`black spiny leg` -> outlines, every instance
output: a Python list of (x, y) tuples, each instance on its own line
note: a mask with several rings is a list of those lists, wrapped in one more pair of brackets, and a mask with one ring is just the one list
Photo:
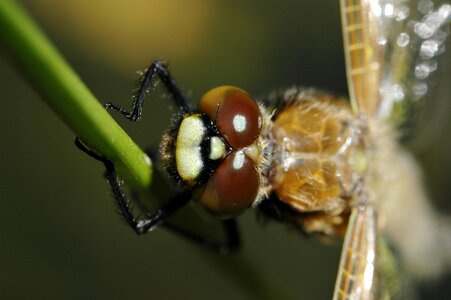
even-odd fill
[(168, 223), (163, 223), (166, 219), (190, 201), (191, 197), (191, 191), (187, 191), (180, 193), (172, 198), (168, 203), (153, 213), (148, 214), (145, 218), (138, 220), (134, 217), (128, 201), (122, 190), (120, 182), (115, 169), (113, 163), (109, 160), (86, 148), (80, 140), (76, 137), (75, 144), (79, 149), (95, 159), (102, 162), (105, 166), (106, 170), (105, 176), (111, 186), (114, 197), (128, 225), (138, 234), (142, 234), (151, 231), (161, 224), (178, 234), (186, 238), (203, 246), (222, 253), (229, 253), (239, 248), (240, 244), (240, 239), (235, 220), (233, 219), (221, 222), (222, 229), (224, 230), (227, 240), (224, 242), (211, 239), (192, 232), (183, 227)]
[(177, 85), (168, 70), (166, 65), (161, 60), (155, 60), (149, 67), (144, 74), (134, 99), (133, 107), (131, 112), (113, 103), (108, 102), (104, 105), (108, 109), (112, 109), (116, 110), (132, 122), (136, 122), (140, 120), (142, 112), (142, 108), (144, 100), (148, 93), (154, 76), (156, 74), (165, 85), (167, 89), (171, 94), (177, 106), (188, 112), (193, 111), (193, 107), (188, 99)]
[(84, 152), (95, 159), (100, 161), (105, 164), (106, 170), (105, 176), (112, 188), (113, 195), (128, 225), (138, 234), (142, 234), (153, 230), (157, 225), (161, 224), (164, 220), (190, 201), (191, 197), (191, 192), (183, 192), (179, 194), (166, 204), (155, 212), (146, 216), (145, 218), (138, 220), (134, 217), (128, 201), (121, 188), (120, 182), (113, 164), (111, 161), (86, 148), (78, 138), (75, 141), (75, 145)]

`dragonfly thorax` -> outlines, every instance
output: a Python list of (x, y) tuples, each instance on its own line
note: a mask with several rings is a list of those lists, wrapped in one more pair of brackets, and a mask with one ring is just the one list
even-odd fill
[(278, 198), (299, 213), (298, 225), (308, 232), (322, 233), (327, 235), (341, 233), (345, 230), (351, 205), (353, 189), (362, 175), (358, 171), (359, 158), (364, 150), (359, 137), (358, 123), (351, 111), (347, 101), (314, 91), (290, 90), (282, 95), (285, 104), (274, 116), (271, 130), (274, 146), (272, 162), (269, 178), (271, 187)]

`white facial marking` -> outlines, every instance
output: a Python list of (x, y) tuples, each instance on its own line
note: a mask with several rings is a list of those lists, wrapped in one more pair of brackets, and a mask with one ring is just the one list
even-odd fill
[(225, 150), (225, 146), (222, 140), (218, 137), (215, 136), (210, 139), (210, 150), (209, 159), (214, 160), (220, 159), (220, 158), (224, 157), (226, 151)]
[(236, 170), (238, 170), (242, 168), (244, 164), (245, 157), (243, 151), (238, 151), (235, 156), (233, 160), (233, 168)]
[(185, 118), (180, 125), (177, 137), (176, 146), (176, 164), (178, 172), (182, 179), (187, 180), (194, 180), (200, 173), (203, 167), (203, 163), (201, 155), (200, 142), (201, 144), (205, 131), (205, 127), (198, 115), (193, 115)]
[(233, 124), (234, 128), (237, 132), (241, 132), (245, 130), (246, 128), (246, 120), (245, 116), (237, 114), (237, 115), (234, 116), (233, 120)]

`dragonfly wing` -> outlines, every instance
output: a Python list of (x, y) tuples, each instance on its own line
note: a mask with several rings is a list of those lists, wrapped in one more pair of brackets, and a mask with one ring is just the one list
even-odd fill
[(406, 107), (423, 97), (428, 89), (428, 78), (438, 68), (436, 59), (444, 50), (444, 45), (447, 35), (445, 28), (451, 14), (451, 5), (445, 4), (434, 9), (432, 1), (380, 0), (341, 0), (341, 11), (347, 74), (349, 92), (353, 110), (360, 115), (371, 116), (375, 115), (379, 118), (405, 118)]
[(342, 23), (348, 87), (352, 106), (355, 112), (364, 115), (371, 115), (375, 111), (379, 101), (379, 96), (378, 89), (384, 65), (384, 48), (379, 46), (380, 42), (377, 37), (383, 36), (384, 24), (381, 20), (378, 3), (375, 1), (351, 0), (340, 0), (341, 6)]
[[(407, 139), (415, 146), (430, 144), (431, 139), (435, 137), (446, 116), (449, 112), (449, 97), (451, 89), (448, 83), (451, 77), (450, 56), (445, 50), (449, 28), (448, 24), (451, 19), (451, 4), (435, 5), (430, 1), (410, 1), (408, 6), (410, 14), (406, 21), (398, 23), (398, 28), (391, 33), (388, 39), (388, 43), (390, 50), (389, 64), (384, 73), (380, 91), (381, 95), (381, 100), (376, 113), (379, 119), (387, 119), (400, 129), (403, 139)], [(417, 142), (416, 145), (411, 142)]]
[(373, 290), (375, 269), (376, 237), (376, 214), (374, 210), (371, 206), (355, 206), (352, 211), (344, 241), (342, 251), (333, 299), (335, 300), (346, 299), (360, 299), (362, 300), (373, 299)]

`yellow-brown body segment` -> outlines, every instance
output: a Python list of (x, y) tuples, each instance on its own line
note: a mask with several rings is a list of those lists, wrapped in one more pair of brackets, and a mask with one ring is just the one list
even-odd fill
[(300, 92), (292, 99), (276, 114), (271, 130), (272, 137), (275, 147), (270, 175), (270, 183), (278, 198), (299, 212), (299, 225), (309, 232), (328, 234), (343, 234), (346, 226), (352, 199), (352, 190), (355, 185), (358, 175), (356, 171), (355, 156), (361, 147), (358, 136), (355, 118), (345, 100), (333, 98), (328, 95), (311, 92)]

